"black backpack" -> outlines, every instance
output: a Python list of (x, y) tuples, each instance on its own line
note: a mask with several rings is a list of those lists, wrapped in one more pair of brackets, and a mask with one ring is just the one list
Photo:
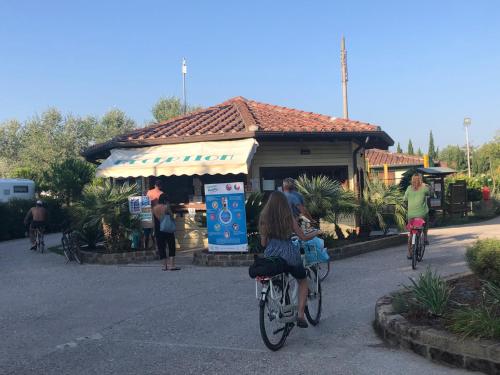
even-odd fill
[(257, 254), (254, 258), (254, 262), (249, 268), (249, 275), (252, 279), (258, 276), (274, 276), (286, 272), (287, 268), (287, 263), (282, 258), (278, 257), (258, 257)]

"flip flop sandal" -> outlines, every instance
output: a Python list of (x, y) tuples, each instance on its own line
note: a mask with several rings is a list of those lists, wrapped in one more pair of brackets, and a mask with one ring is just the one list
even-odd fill
[(182, 269), (178, 267), (175, 267), (167, 269), (170, 271), (175, 271), (180, 270)]

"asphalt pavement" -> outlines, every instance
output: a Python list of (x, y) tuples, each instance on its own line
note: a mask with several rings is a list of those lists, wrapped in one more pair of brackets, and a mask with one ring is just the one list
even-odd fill
[[(335, 262), (331, 273), (323, 285), (323, 313), (320, 325), (306, 329), (294, 329), (282, 350), (275, 352), (268, 351), (260, 338), (254, 282), (248, 277), (247, 268), (210, 268), (194, 266), (181, 260), (181, 271), (162, 271), (159, 263), (113, 266), (66, 264), (62, 256), (52, 253), (39, 254), (29, 251), (26, 239), (0, 243), (0, 374), (291, 374), (462, 374), (467, 372), (432, 363), (414, 353), (387, 347), (375, 334), (372, 328), (375, 301), (382, 295), (409, 283), (408, 277), (415, 277), (428, 265), (444, 275), (462, 272), (467, 268), (464, 258), (465, 247), (478, 237), (500, 237), (500, 218), (478, 224), (431, 230), (431, 243), (418, 270), (412, 271), (403, 245)], [(60, 242), (60, 235), (49, 235), (46, 240), (48, 246)]]

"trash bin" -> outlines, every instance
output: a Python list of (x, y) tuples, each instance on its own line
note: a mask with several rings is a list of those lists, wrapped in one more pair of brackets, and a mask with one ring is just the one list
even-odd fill
[(482, 194), (483, 200), (488, 201), (486, 200), (490, 200), (490, 191), (489, 187), (485, 186), (482, 189)]

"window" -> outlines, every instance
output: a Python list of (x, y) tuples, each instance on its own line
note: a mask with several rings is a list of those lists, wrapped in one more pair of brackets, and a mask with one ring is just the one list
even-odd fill
[(28, 186), (13, 186), (13, 192), (16, 193), (28, 193), (29, 189), (28, 191)]

